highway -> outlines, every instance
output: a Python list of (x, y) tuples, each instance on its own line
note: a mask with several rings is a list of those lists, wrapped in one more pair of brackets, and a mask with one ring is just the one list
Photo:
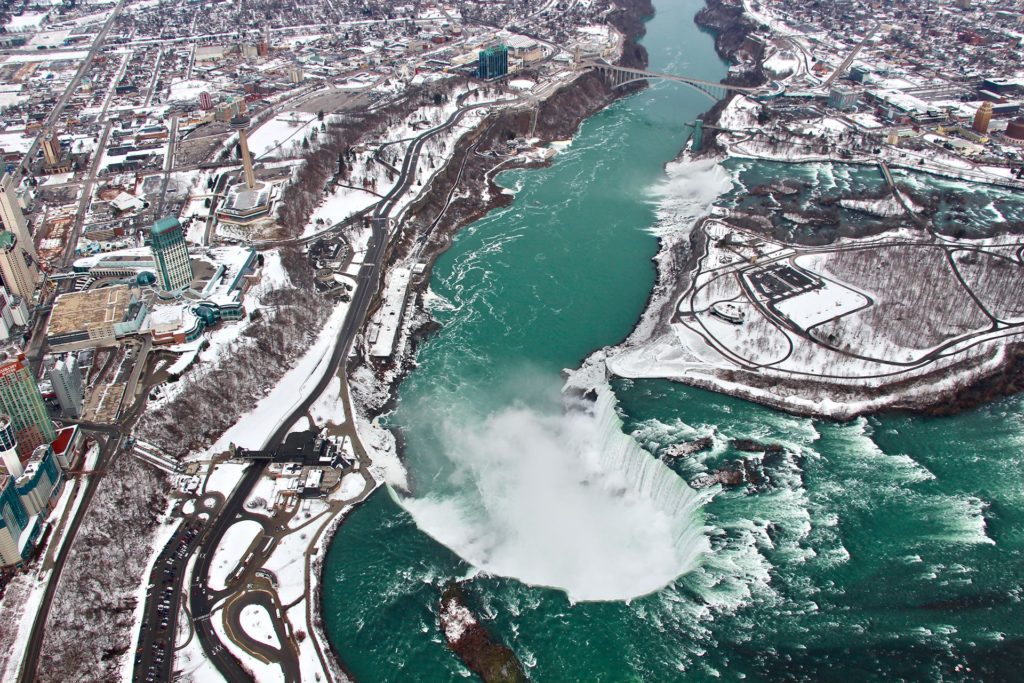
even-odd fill
[[(233, 656), (223, 647), (211, 623), (213, 605), (206, 588), (214, 552), (224, 534), (240, 512), (249, 493), (262, 475), (263, 464), (252, 464), (247, 471), (201, 541), (198, 557), (191, 576), (190, 609), (196, 632), (205, 654), (216, 666), (229, 683), (239, 683), (252, 680)], [(383, 257), (387, 244), (386, 220), (373, 221), (373, 230), (365, 259), (357, 277), (357, 287), (328, 368), (317, 385), (268, 440), (267, 446), (281, 444), (294, 421), (304, 414), (334, 378), (341, 363), (347, 356), (355, 337), (361, 329), (383, 271)]]
[[(457, 109), (446, 121), (416, 137), (408, 147), (396, 184), (375, 204), (323, 232), (329, 232), (363, 219), (372, 212), (370, 241), (356, 280), (357, 285), (328, 366), (320, 380), (299, 405), (295, 407), (264, 445), (268, 448), (282, 443), (294, 422), (305, 414), (313, 403), (335, 377), (349, 353), (356, 336), (363, 327), (382, 278), (393, 212), (404, 194), (414, 185), (420, 153), (427, 140), (459, 123), (468, 111), (490, 106), (494, 103), (479, 103)], [(208, 588), (210, 571), (215, 550), (226, 532), (242, 512), (245, 501), (263, 474), (264, 464), (251, 464), (223, 506), (216, 510), (196, 539), (196, 561), (191, 574), (188, 607), (195, 633), (205, 654), (229, 683), (239, 683), (252, 680), (251, 676), (224, 646), (213, 627), (214, 611), (224, 592), (214, 596)], [(174, 669), (154, 645), (161, 645), (161, 622), (149, 617), (139, 636), (139, 649), (133, 679), (141, 681), (152, 675), (158, 681), (170, 681)], [(146, 615), (158, 614), (156, 600), (176, 606), (180, 604), (185, 570), (192, 552), (164, 557), (164, 562), (154, 569), (151, 582), (159, 586), (160, 576), (171, 578), (167, 587), (147, 596)], [(255, 244), (259, 248), (312, 241), (324, 233), (315, 236)], [(169, 618), (167, 631), (174, 632)], [(294, 678), (293, 672), (285, 672), (289, 679)], [(171, 571), (169, 575), (157, 572)]]

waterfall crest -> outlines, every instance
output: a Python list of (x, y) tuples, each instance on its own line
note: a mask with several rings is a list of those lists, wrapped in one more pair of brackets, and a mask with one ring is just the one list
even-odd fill
[(476, 567), (490, 574), (512, 577), (529, 584), (563, 589), (573, 601), (627, 600), (659, 590), (695, 567), (709, 547), (704, 532), (700, 496), (669, 468), (641, 448), (635, 440), (623, 432), (614, 394), (604, 379), (588, 372), (572, 377), (563, 393), (567, 409), (555, 416), (521, 405), (504, 409), (481, 422), (445, 424), (444, 455), (451, 463), (453, 473), (444, 483), (399, 501), (422, 529)]

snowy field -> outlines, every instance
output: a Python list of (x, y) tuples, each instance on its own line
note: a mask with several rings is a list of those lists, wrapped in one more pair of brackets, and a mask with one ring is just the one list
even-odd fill
[(281, 644), (273, 625), (270, 613), (261, 605), (248, 605), (240, 611), (239, 621), (243, 629), (250, 637), (271, 647), (281, 649)]
[(786, 299), (775, 304), (775, 309), (805, 330), (828, 320), (842, 316), (857, 310), (869, 304), (869, 298), (849, 288), (825, 279), (823, 287)]
[(232, 525), (225, 533), (215, 551), (209, 574), (209, 587), (215, 590), (222, 590), (226, 588), (226, 582), (231, 573), (243, 558), (253, 541), (257, 539), (262, 533), (262, 525), (253, 520), (243, 520)]
[(329, 422), (335, 424), (343, 424), (345, 420), (345, 414), (344, 405), (340, 398), (341, 380), (336, 377), (330, 383), (327, 388), (314, 402), (310, 408), (310, 412), (316, 425), (321, 426), (325, 425)]
[(312, 132), (312, 124), (318, 119), (315, 114), (297, 111), (287, 111), (279, 114), (249, 133), (248, 142), (251, 155), (254, 159), (294, 157), (302, 155), (302, 140)]
[(384, 295), (384, 300), (380, 308), (374, 316), (369, 327), (371, 343), (371, 355), (375, 357), (387, 357), (391, 355), (394, 349), (395, 341), (402, 322), (402, 315), (409, 284), (413, 269), (404, 266), (392, 269)]

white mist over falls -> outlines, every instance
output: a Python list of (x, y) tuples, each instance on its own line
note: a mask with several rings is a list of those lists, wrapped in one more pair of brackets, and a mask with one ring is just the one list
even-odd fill
[(441, 427), (443, 456), (451, 465), (446, 484), (401, 501), (421, 529), (483, 571), (565, 591), (572, 601), (627, 600), (656, 591), (697, 566), (708, 546), (700, 510), (702, 498), (671, 470), (623, 433), (612, 390), (604, 384), (597, 389), (595, 401), (580, 400), (580, 408), (559, 412), (520, 404), (504, 408), (482, 420), (449, 417)]

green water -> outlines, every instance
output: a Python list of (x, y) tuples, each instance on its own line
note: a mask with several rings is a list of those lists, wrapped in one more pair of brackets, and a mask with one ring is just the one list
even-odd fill
[[(347, 667), (360, 681), (448, 681), (470, 675), (444, 643), (437, 616), (440, 592), (448, 581), (465, 577), (468, 597), (493, 634), (513, 649), (536, 681), (794, 680), (1013, 680), (1021, 664), (1021, 446), (1024, 441), (1020, 399), (1009, 399), (953, 419), (884, 417), (837, 424), (787, 416), (746, 402), (659, 381), (614, 381), (626, 430), (654, 456), (673, 444), (709, 436), (714, 447), (674, 466), (685, 480), (739, 457), (730, 441), (747, 437), (781, 445), (785, 453), (764, 458), (762, 487), (718, 492), (693, 519), (711, 544), (694, 569), (653, 593), (627, 601), (571, 603), (563, 590), (531, 587), (511, 577), (485, 576), (429, 535), (383, 490), (351, 514), (331, 546), (324, 572), (323, 608), (328, 634)], [(701, 95), (666, 84), (632, 97), (591, 118), (550, 168), (504, 174), (500, 182), (518, 192), (514, 204), (464, 229), (433, 272), (434, 314), (445, 327), (419, 352), (419, 365), (400, 388), (400, 406), (390, 420), (407, 434), (407, 466), (418, 499), (409, 504), (425, 528), (462, 549), (471, 548), (514, 568), (559, 567), (557, 547), (545, 556), (504, 557), (522, 529), (498, 500), (507, 491), (518, 506), (523, 490), (561, 481), (559, 370), (626, 336), (639, 316), (654, 280), (656, 204), (651, 193), (684, 140), (684, 124), (709, 106)], [(663, 0), (644, 40), (654, 69), (683, 72), (715, 80), (725, 72), (710, 42), (690, 21), (701, 5), (695, 0)], [(566, 479), (565, 509), (552, 511), (546, 498), (537, 504), (555, 527), (598, 499), (586, 497), (590, 482)], [(521, 445), (528, 469), (512, 468), (517, 480), (492, 482), (486, 469), (513, 465), (489, 455)], [(598, 526), (613, 537), (648, 513), (633, 506)], [(609, 572), (627, 566), (622, 557), (602, 546)], [(556, 444), (537, 465), (525, 450)], [(661, 549), (637, 526), (638, 547)], [(519, 509), (524, 519), (536, 515), (528, 499)]]

